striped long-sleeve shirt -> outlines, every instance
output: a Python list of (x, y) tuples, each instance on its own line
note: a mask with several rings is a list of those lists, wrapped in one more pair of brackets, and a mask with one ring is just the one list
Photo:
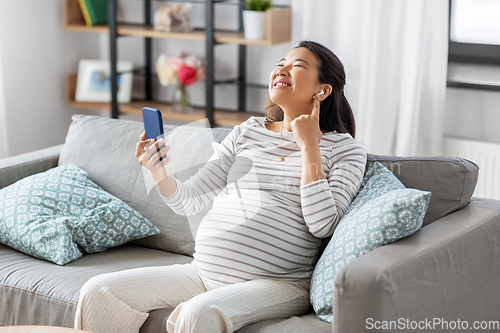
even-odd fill
[[(320, 145), (322, 164), (326, 178), (301, 186), (301, 152), (291, 132), (276, 133), (267, 129), (265, 125), (267, 117), (253, 117), (235, 128), (223, 141), (210, 161), (185, 183), (177, 181), (177, 190), (172, 196), (162, 198), (176, 213), (188, 215), (196, 213), (210, 201), (215, 198), (212, 209), (205, 215), (198, 229), (195, 239), (194, 265), (205, 280), (225, 284), (257, 279), (283, 279), (293, 281), (310, 278), (317, 253), (318, 238), (330, 236), (360, 187), (366, 163), (366, 153), (363, 147), (348, 134), (334, 132), (324, 133)], [(278, 161), (279, 156), (286, 156), (283, 162)]]

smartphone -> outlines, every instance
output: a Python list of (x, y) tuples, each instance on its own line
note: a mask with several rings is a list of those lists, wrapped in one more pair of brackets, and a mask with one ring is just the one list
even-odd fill
[(145, 129), (146, 135), (146, 139), (154, 139), (158, 140), (163, 137), (164, 133), (162, 117), (160, 110), (148, 107), (143, 107), (143, 118)]
[[(143, 107), (143, 118), (146, 136), (146, 139), (153, 139), (158, 140), (164, 137), (164, 131), (161, 111), (160, 110), (148, 107)], [(160, 161), (167, 156), (160, 157)]]

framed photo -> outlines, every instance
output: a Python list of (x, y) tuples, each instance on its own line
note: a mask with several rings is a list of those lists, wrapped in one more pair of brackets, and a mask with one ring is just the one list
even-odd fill
[[(111, 78), (110, 61), (106, 60), (80, 60), (79, 64), (76, 88), (75, 100), (81, 102), (111, 102)], [(133, 62), (119, 61), (117, 64), (117, 89), (118, 87), (117, 98), (118, 102), (123, 103), (128, 103), (131, 99), (133, 72)]]

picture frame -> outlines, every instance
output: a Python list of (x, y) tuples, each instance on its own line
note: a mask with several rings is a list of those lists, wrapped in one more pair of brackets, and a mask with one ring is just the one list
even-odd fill
[[(111, 102), (111, 73), (109, 60), (96, 60), (82, 59), (79, 63), (76, 87), (75, 100), (79, 102)], [(121, 103), (129, 103), (131, 100), (133, 74), (133, 63), (128, 61), (118, 61), (117, 66), (117, 77), (118, 85), (117, 100)]]

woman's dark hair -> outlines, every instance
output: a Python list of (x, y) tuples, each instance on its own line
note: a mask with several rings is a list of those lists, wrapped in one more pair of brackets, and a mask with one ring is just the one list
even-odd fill
[[(344, 89), (346, 78), (344, 68), (341, 62), (334, 53), (324, 46), (316, 42), (306, 40), (299, 43), (295, 48), (304, 47), (312, 51), (318, 61), (318, 71), (319, 73), (318, 80), (320, 84), (330, 84), (332, 87), (332, 93), (325, 99), (321, 103), (319, 124), (322, 131), (336, 131), (340, 133), (349, 133), (354, 139), (355, 135), (355, 122), (353, 113), (349, 103), (344, 94)], [(273, 119), (277, 121), (283, 120), (283, 111), (279, 107)]]

